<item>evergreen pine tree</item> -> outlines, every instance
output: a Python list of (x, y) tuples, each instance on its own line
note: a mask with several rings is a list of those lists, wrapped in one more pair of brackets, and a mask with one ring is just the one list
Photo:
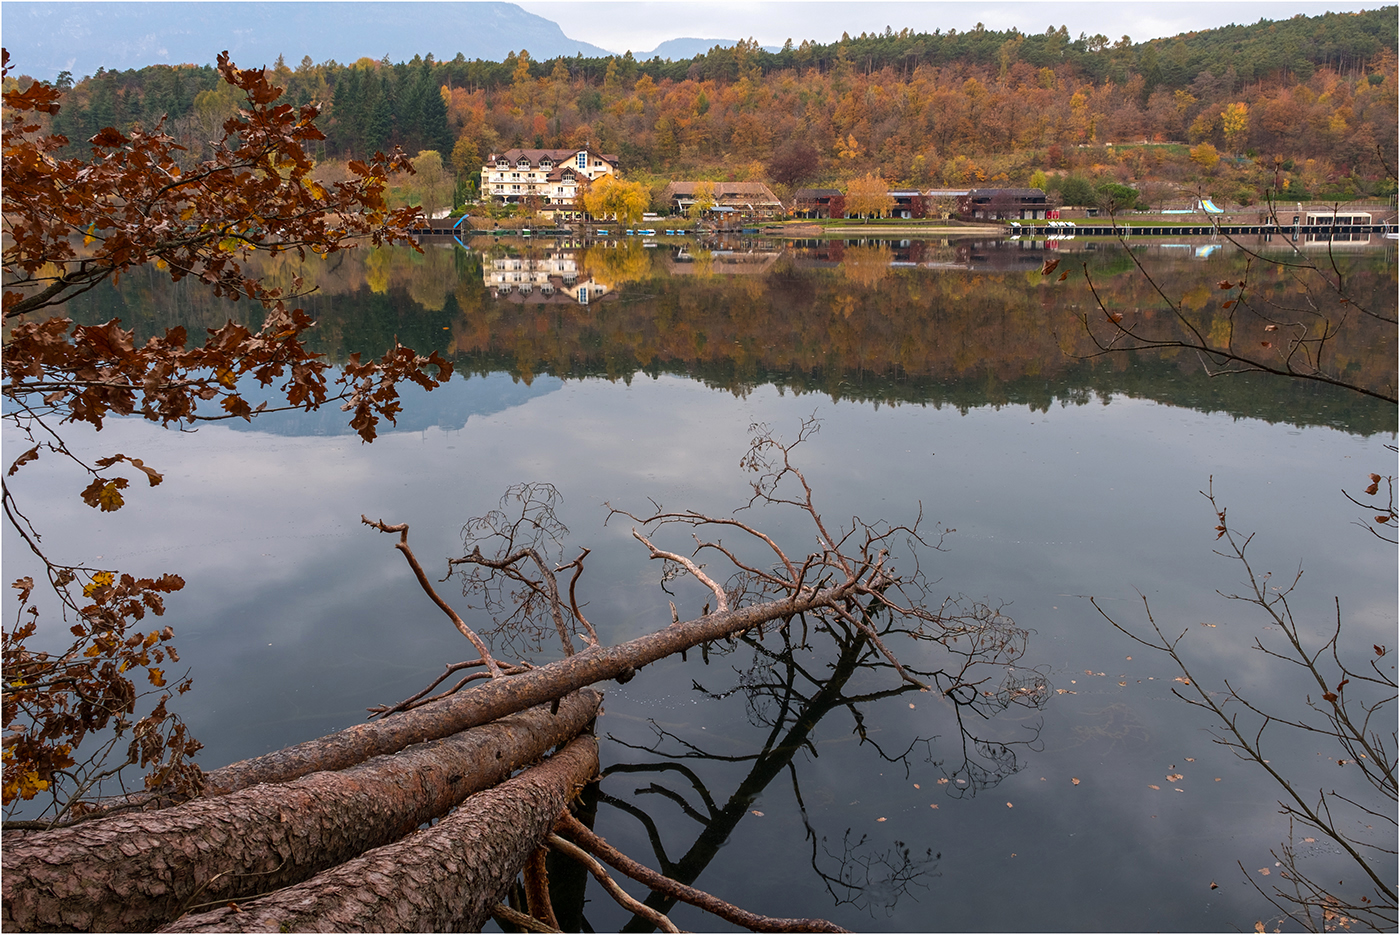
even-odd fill
[(395, 131), (394, 114), (394, 96), (392, 87), (386, 74), (379, 82), (378, 93), (370, 111), (365, 140), (366, 156), (385, 149), (393, 139)]

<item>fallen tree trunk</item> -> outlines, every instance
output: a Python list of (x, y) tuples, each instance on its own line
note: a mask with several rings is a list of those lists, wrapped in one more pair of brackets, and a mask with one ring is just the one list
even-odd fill
[(187, 916), (160, 931), (177, 932), (225, 931), (479, 931), (532, 852), (546, 840), (559, 813), (598, 772), (597, 741), (585, 734), (544, 762), (495, 787), (471, 796), (447, 818), (398, 842), (371, 851), (294, 886), (244, 904)]
[(637, 668), (709, 641), (740, 633), (761, 624), (840, 602), (857, 588), (855, 581), (808, 593), (795, 600), (776, 600), (711, 614), (666, 628), (613, 647), (595, 647), (519, 675), (498, 678), (427, 705), (374, 722), (355, 725), (325, 737), (229, 765), (206, 775), (208, 794), (218, 795), (260, 783), (284, 782), (318, 770), (342, 769), (374, 756), (392, 753), (406, 746), (476, 726), (559, 697), (590, 684), (620, 677), (625, 682)]
[(493, 786), (582, 731), (596, 715), (602, 695), (587, 689), (562, 699), (556, 712), (540, 707), (338, 772), (317, 772), (292, 782), (247, 789), (213, 799), (199, 799), (163, 810), (103, 818), (52, 831), (28, 833), (6, 840), (3, 852), (3, 927), (7, 930), (74, 928), (95, 931), (149, 930), (177, 918), (191, 906), (252, 896), (292, 884), (376, 847), (394, 842), (429, 820), (442, 816), (471, 794)]

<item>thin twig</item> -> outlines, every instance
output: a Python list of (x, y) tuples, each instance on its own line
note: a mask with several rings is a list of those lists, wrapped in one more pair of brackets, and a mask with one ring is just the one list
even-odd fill
[(400, 540), (394, 545), (405, 557), (423, 589), (434, 603), (447, 615), (454, 625), (474, 646), (487, 666), (493, 679), (503, 677), (503, 673), (484, 642), (477, 635), (462, 619), (437, 593), (407, 543), (409, 528), (407, 523), (390, 526), (381, 520), (371, 521), (362, 514), (362, 523), (386, 533), (400, 533)]
[(636, 915), (646, 919), (664, 931), (671, 933), (679, 933), (679, 929), (671, 922), (667, 916), (638, 901), (625, 892), (612, 878), (598, 861), (576, 845), (552, 833), (548, 839), (549, 845), (583, 864), (617, 902)]

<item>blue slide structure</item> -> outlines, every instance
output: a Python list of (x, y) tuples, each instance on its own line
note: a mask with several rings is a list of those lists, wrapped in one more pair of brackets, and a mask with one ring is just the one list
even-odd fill
[(1223, 210), (1214, 205), (1212, 199), (1205, 199), (1200, 202), (1201, 209), (1205, 211), (1208, 214), (1224, 214)]

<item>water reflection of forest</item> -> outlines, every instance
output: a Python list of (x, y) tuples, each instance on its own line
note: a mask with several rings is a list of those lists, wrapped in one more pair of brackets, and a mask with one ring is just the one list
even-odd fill
[[(1106, 304), (1168, 330), (1176, 326), (1157, 285), (1207, 334), (1230, 318), (1218, 297), (1218, 282), (1248, 277), (1254, 294), (1278, 305), (1305, 307), (1319, 297), (1302, 293), (1298, 273), (1273, 258), (1251, 260), (1232, 246), (1190, 243), (1137, 246), (1132, 255), (1114, 242), (812, 241), (787, 244), (759, 241), (593, 244), (483, 240), (466, 250), (452, 243), (427, 244), (422, 252), (382, 249), (298, 265), (285, 255), (265, 261), (272, 285), (289, 285), (298, 272), (316, 292), (302, 303), (319, 320), (313, 346), (335, 360), (357, 351), (378, 354), (396, 339), (422, 351), (439, 350), (468, 372), (507, 372), (528, 382), (538, 374), (629, 379), (638, 372), (683, 374), (738, 394), (763, 383), (840, 398), (957, 406), (1020, 404), (1039, 408), (1121, 393), (1204, 410), (1302, 424), (1325, 424), (1360, 433), (1395, 430), (1394, 410), (1344, 393), (1266, 377), (1206, 378), (1199, 360), (1188, 352), (1089, 359), (1094, 349), (1079, 316), (1099, 313), (1079, 271), (1086, 266)], [(107, 317), (114, 307), (141, 331), (180, 324), (193, 328), (222, 323), (228, 308), (153, 271), (123, 279), (116, 291), (88, 297), (74, 317)], [(1330, 344), (1331, 363), (1351, 380), (1369, 387), (1395, 386), (1395, 326), (1353, 313)], [(1394, 317), (1397, 280), (1393, 249), (1338, 256), (1349, 291), (1360, 303)], [(1040, 274), (1043, 262), (1056, 257), (1074, 275), (1066, 281)], [(1134, 255), (1157, 282), (1138, 270)]]

